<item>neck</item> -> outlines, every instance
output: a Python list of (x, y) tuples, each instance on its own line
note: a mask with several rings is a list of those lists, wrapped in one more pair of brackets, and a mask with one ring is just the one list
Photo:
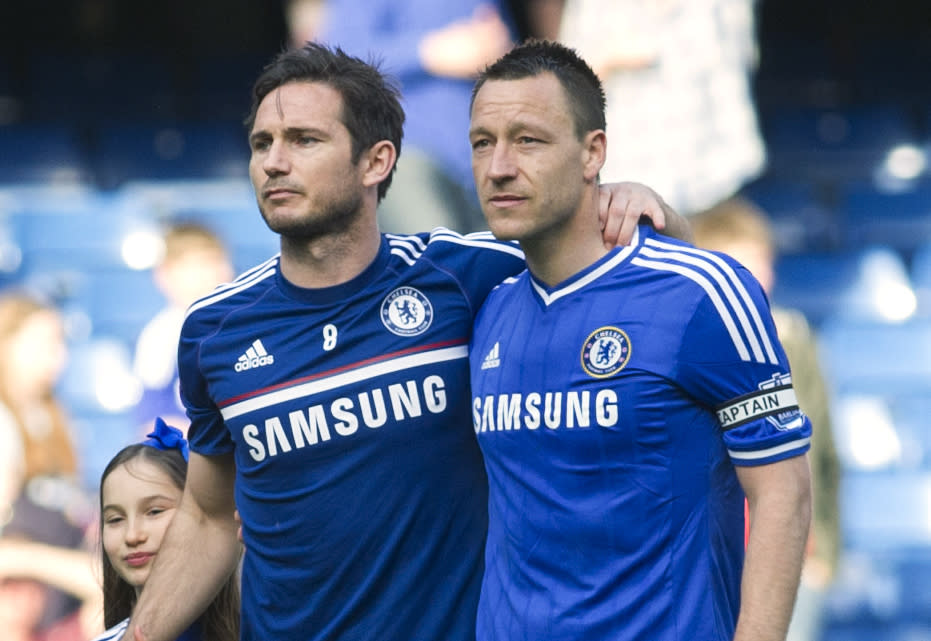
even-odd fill
[(343, 231), (310, 239), (281, 237), (281, 258), (280, 263), (282, 275), (292, 284), (308, 289), (331, 287), (347, 282), (357, 276), (369, 266), (378, 254), (381, 238), (377, 225), (374, 220), (369, 223), (363, 221)]
[(520, 243), (525, 255), (528, 268), (536, 278), (549, 286), (555, 286), (592, 264), (607, 254), (609, 249), (605, 247), (598, 217), (596, 200), (589, 202), (564, 225), (550, 230), (533, 238), (521, 239)]

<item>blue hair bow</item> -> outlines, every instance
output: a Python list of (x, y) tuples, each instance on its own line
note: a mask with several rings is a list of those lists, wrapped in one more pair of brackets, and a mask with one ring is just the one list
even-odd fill
[(189, 457), (189, 451), (188, 444), (181, 430), (165, 423), (162, 418), (156, 416), (155, 423), (155, 429), (147, 435), (147, 438), (141, 444), (150, 446), (160, 450), (166, 450), (175, 449), (179, 450), (186, 462)]

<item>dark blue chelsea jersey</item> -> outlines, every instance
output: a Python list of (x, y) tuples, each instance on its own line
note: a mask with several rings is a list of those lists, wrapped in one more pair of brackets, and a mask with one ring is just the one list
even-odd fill
[(490, 500), (486, 568), (479, 608), (477, 634), (478, 641), (642, 641), (730, 641), (736, 623), (743, 556), (743, 497), (734, 466), (766, 464), (806, 452), (812, 427), (797, 407), (787, 360), (777, 338), (767, 301), (754, 277), (727, 256), (694, 248), (641, 226), (631, 246), (616, 250), (562, 284), (548, 289), (526, 272), (508, 280), (490, 294), (477, 319), (471, 352), (473, 420), (488, 473)]
[(385, 235), (377, 258), (362, 274), (344, 285), (318, 290), (299, 289), (282, 278), (276, 256), (191, 306), (178, 347), (182, 395), (192, 422), (189, 434), (192, 449), (203, 456), (234, 452), (237, 469), (235, 499), (243, 520), (243, 639), (407, 640), (472, 640), (487, 522), (487, 483), (470, 418), (467, 350), (474, 316), (489, 291), (501, 280), (524, 269), (523, 255), (514, 244), (496, 242), (488, 233), (463, 236), (440, 228), (427, 235)]

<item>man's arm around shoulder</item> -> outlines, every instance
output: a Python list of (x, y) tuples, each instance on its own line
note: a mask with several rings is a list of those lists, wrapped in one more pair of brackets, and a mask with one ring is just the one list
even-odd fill
[(241, 553), (241, 546), (237, 538), (234, 493), (235, 465), (232, 454), (207, 457), (191, 452), (183, 498), (163, 541), (151, 573), (141, 594), (128, 628), (134, 635), (127, 634), (126, 639), (153, 641), (173, 641), (204, 612), (223, 584), (236, 569)]

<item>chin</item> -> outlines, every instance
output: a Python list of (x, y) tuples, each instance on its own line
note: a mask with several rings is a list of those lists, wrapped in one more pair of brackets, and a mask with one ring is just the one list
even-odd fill
[(519, 241), (527, 235), (525, 231), (519, 227), (498, 221), (493, 223), (489, 221), (489, 229), (498, 240), (507, 241)]

